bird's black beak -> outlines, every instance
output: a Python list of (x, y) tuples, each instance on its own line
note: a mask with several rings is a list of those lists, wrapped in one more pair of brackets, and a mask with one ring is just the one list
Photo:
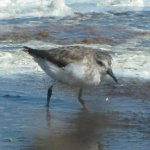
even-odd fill
[(113, 75), (112, 69), (108, 69), (107, 72), (107, 74), (111, 76), (116, 83), (118, 83), (118, 81), (114, 74)]

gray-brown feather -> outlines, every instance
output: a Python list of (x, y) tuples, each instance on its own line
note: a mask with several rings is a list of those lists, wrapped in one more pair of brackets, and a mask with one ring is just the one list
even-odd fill
[(111, 57), (110, 55), (106, 53), (101, 51), (102, 50), (93, 49), (81, 46), (66, 46), (68, 47), (63, 47), (55, 48), (48, 50), (41, 50), (33, 49), (28, 47), (24, 47), (27, 52), (31, 55), (35, 57), (39, 57), (47, 60), (60, 67), (64, 67), (69, 64), (83, 59), (86, 56), (90, 54), (94, 57), (96, 61), (106, 59), (111, 66)]

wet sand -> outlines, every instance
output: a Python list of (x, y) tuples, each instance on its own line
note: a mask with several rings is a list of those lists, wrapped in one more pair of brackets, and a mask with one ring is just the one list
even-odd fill
[[(116, 86), (113, 81), (107, 79), (102, 83), (101, 87), (84, 91), (84, 98), (88, 106), (88, 111), (82, 110), (76, 96), (77, 90), (63, 85), (57, 85), (55, 88), (54, 94), (52, 98), (50, 109), (45, 108), (46, 88), (38, 87), (36, 81), (42, 82), (42, 80), (39, 76), (35, 76), (34, 82), (29, 82), (32, 78), (27, 77), (22, 80), (19, 78), (14, 81), (12, 79), (8, 79), (5, 86), (9, 86), (6, 91), (1, 92), (0, 111), (0, 149), (11, 150), (77, 150), (118, 150), (122, 149), (123, 150), (127, 149), (132, 150), (149, 150), (150, 144), (149, 142), (150, 138), (150, 96), (149, 92), (150, 86), (150, 81), (142, 81), (138, 79), (123, 79), (119, 78), (120, 84)], [(22, 85), (22, 91), (20, 88)]]

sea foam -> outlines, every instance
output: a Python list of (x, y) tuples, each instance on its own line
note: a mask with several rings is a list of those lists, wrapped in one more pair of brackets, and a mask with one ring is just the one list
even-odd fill
[[(112, 46), (103, 45), (99, 44), (95, 45), (90, 45), (87, 47), (91, 47), (93, 49), (101, 49), (104, 51), (110, 51), (113, 53), (110, 53), (113, 59), (113, 62), (112, 67), (117, 77), (129, 78), (150, 79), (150, 70), (147, 68), (150, 68), (150, 55), (147, 49), (146, 49), (142, 51), (140, 49), (136, 51), (128, 51), (128, 47), (134, 47), (133, 43), (140, 43), (138, 42), (142, 39), (133, 39), (135, 40), (126, 41), (128, 42), (120, 45)], [(3, 77), (7, 76), (9, 77), (14, 75), (27, 74), (39, 74), (44, 73), (40, 67), (35, 62), (31, 56), (24, 52), (23, 53), (23, 48), (16, 48), (16, 50), (10, 51), (2, 51), (0, 54), (0, 76)], [(58, 45), (50, 43), (43, 42), (37, 41), (31, 41), (23, 44), (25, 45), (33, 48), (42, 49), (49, 49), (64, 46), (62, 45)], [(86, 46), (88, 45), (80, 44), (75, 44), (71, 46), (74, 46), (76, 45), (81, 46)], [(10, 71), (5, 71), (8, 70)]]
[(73, 15), (73, 13), (72, 9), (68, 6), (67, 5), (64, 0), (51, 0), (53, 1), (47, 0), (38, 0), (34, 1), (30, 0), (22, 1), (24, 0), (15, 0), (17, 1), (9, 0), (1, 0), (0, 5), (0, 19), (9, 18), (13, 18), (30, 17), (36, 17), (53, 16), (58, 16), (62, 17), (70, 15)]
[(134, 10), (139, 10), (143, 9), (148, 8), (150, 7), (150, 1), (148, 0), (125, 0), (127, 1), (121, 0), (104, 0), (106, 1), (100, 0), (51, 0), (38, 0), (34, 1), (30, 0), (23, 1), (25, 0), (1, 0), (0, 5), (0, 19), (13, 18), (32, 17), (39, 17), (52, 16), (59, 17), (70, 16), (74, 14), (74, 12), (98, 12), (111, 10), (113, 11), (117, 10), (121, 10), (126, 11), (130, 9), (131, 11)]

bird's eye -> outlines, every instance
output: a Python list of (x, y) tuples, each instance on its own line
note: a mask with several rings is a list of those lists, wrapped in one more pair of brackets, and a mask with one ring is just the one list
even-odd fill
[(102, 61), (98, 60), (97, 59), (97, 63), (102, 66), (104, 66), (104, 63)]
[(104, 63), (103, 62), (98, 60), (97, 63), (102, 66), (104, 66)]

